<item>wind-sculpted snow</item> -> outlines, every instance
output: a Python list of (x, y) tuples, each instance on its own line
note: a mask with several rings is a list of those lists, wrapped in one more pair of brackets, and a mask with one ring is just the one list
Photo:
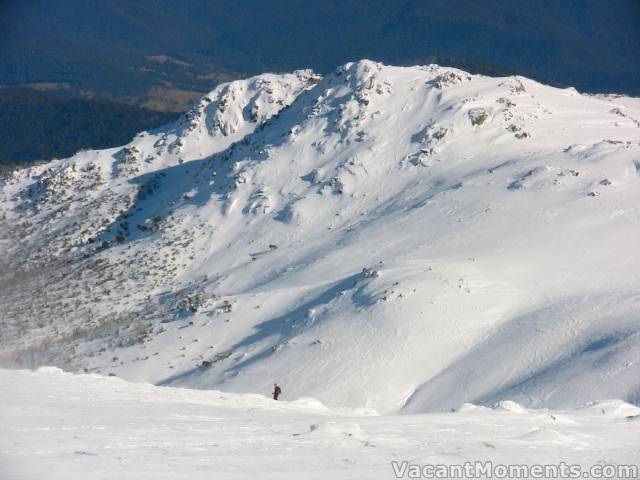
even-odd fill
[(490, 78), (436, 66), (401, 68), (364, 61), (344, 65), (323, 79), (306, 70), (284, 75), (268, 74), (219, 86), (177, 122), (157, 131), (142, 133), (123, 148), (78, 153), (75, 157), (12, 173), (1, 181), (0, 245), (6, 253), (0, 266), (0, 358), (4, 365), (54, 365), (155, 383), (240, 392), (265, 392), (276, 380), (290, 397), (315, 397), (327, 405), (372, 408), (381, 412), (443, 410), (468, 402), (491, 404), (509, 397), (526, 406), (564, 408), (607, 397), (639, 404), (640, 264), (636, 246), (640, 231), (640, 101), (635, 98), (603, 95), (589, 96), (545, 86), (522, 77)]
[[(414, 415), (382, 416), (360, 411), (330, 409), (311, 399), (276, 402), (262, 395), (156, 387), (95, 375), (74, 375), (49, 367), (36, 372), (0, 370), (0, 392), (2, 396), (0, 448), (3, 460), (0, 469), (1, 478), (83, 480), (87, 478), (153, 479), (361, 479), (430, 478), (415, 474), (415, 469), (426, 466), (465, 465), (493, 466), (497, 475), (475, 475), (467, 478), (519, 478), (515, 475), (499, 475), (499, 466), (560, 468), (563, 464), (594, 475), (575, 478), (601, 478), (604, 466), (608, 478), (637, 478), (640, 408), (618, 400), (598, 402), (573, 410), (532, 410), (507, 400), (487, 408), (467, 403), (454, 412)], [(546, 478), (562, 478), (557, 473)]]

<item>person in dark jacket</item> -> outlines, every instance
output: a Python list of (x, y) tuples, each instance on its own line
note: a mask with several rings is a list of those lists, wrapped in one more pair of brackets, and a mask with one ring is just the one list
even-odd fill
[(282, 391), (280, 387), (276, 384), (274, 382), (274, 387), (273, 398), (274, 400), (278, 400), (278, 396), (280, 395)]

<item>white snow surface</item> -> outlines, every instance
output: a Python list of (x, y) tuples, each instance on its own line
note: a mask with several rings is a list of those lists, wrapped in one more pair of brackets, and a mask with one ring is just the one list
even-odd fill
[(329, 407), (367, 408), (381, 413), (446, 411), (467, 402), (489, 406), (508, 398), (528, 408), (568, 408), (611, 397), (640, 404), (640, 99), (613, 95), (583, 95), (573, 89), (552, 88), (522, 77), (492, 78), (437, 66), (393, 67), (365, 60), (344, 65), (323, 79), (307, 70), (284, 75), (269, 74), (220, 85), (173, 125), (139, 135), (121, 149), (80, 152), (71, 158), (16, 171), (0, 181), (0, 336), (0, 365), (12, 367), (50, 365), (156, 384), (244, 393), (269, 392), (274, 381), (282, 385), (285, 399), (313, 397)]
[[(527, 409), (513, 402), (502, 402), (493, 409), (466, 404), (457, 412), (447, 413), (377, 416), (370, 412), (329, 409), (311, 398), (277, 402), (258, 394), (235, 394), (155, 386), (96, 375), (74, 375), (49, 366), (36, 372), (20, 370), (0, 370), (0, 477), (7, 480), (164, 479), (390, 479), (395, 478), (392, 461), (417, 465), (461, 465), (467, 462), (489, 462), (493, 465), (579, 465), (582, 472), (592, 473), (591, 467), (618, 468), (622, 465), (634, 465), (640, 457), (640, 408), (620, 401), (599, 402), (580, 409), (560, 411)], [(402, 478), (411, 478), (406, 470)]]

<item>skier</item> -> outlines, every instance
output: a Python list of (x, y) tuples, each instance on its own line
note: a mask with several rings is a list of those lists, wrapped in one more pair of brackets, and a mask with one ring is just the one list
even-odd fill
[(273, 399), (278, 401), (278, 397), (281, 393), (281, 389), (275, 382), (274, 385)]

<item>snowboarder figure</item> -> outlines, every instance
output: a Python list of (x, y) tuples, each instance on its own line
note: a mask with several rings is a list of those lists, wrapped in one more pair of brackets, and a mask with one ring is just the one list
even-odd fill
[(282, 392), (280, 387), (276, 384), (274, 382), (274, 387), (273, 398), (274, 400), (278, 400), (278, 397), (281, 393)]

